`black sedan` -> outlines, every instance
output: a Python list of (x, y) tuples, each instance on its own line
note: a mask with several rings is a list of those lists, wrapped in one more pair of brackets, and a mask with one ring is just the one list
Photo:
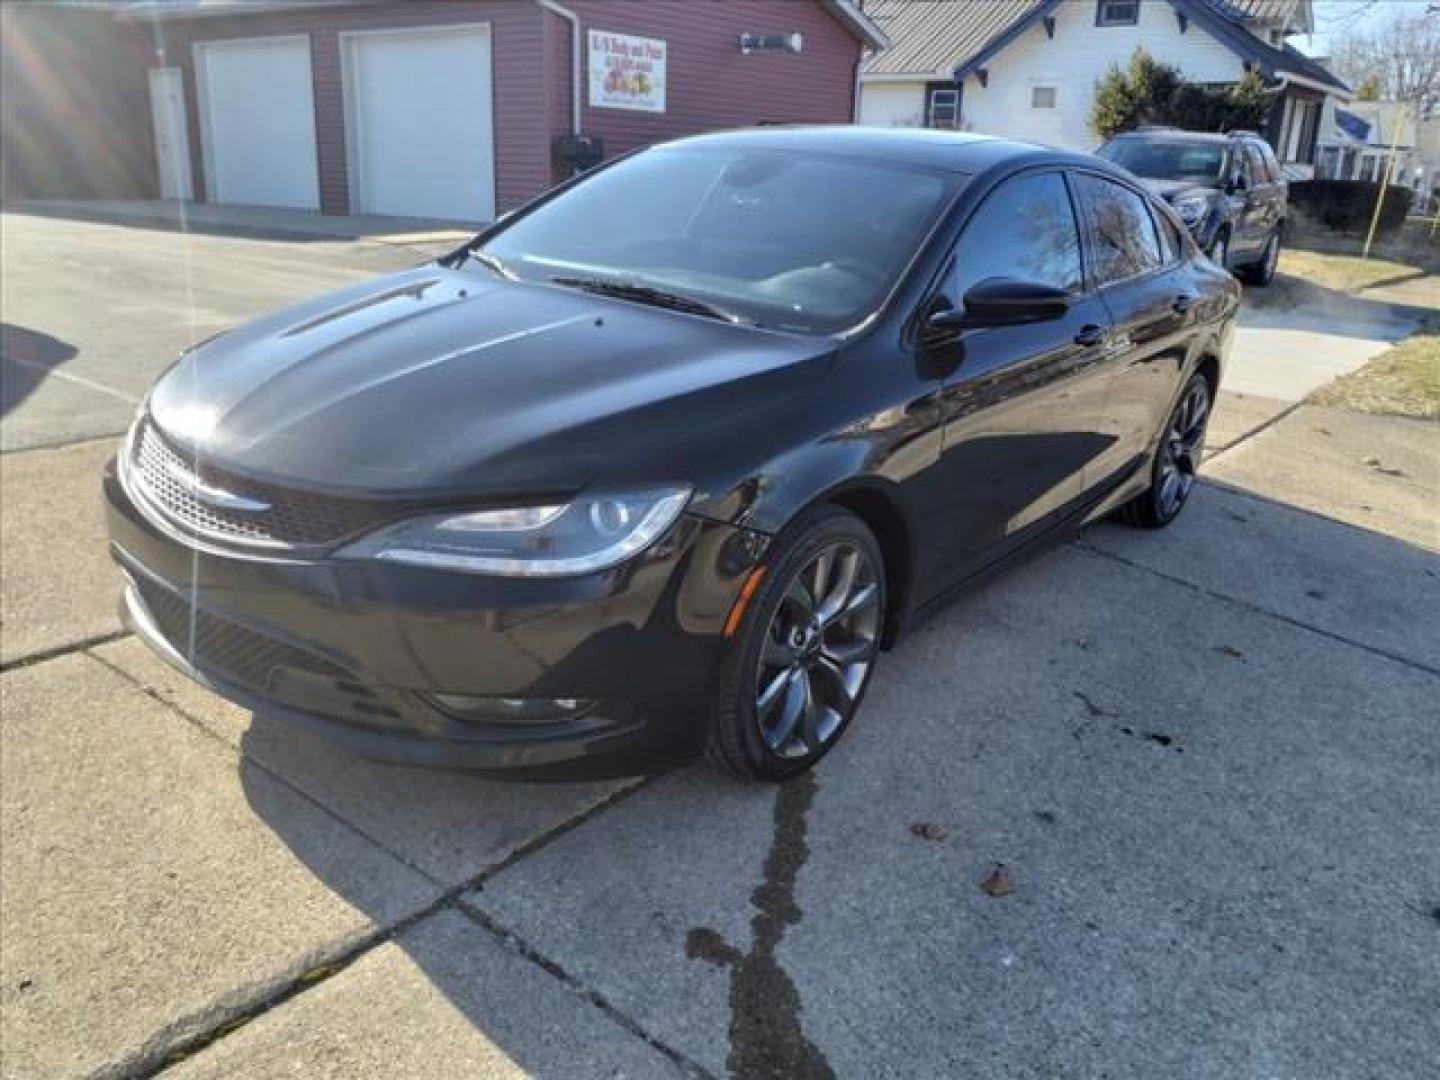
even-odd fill
[(1173, 521), (1191, 492), (1237, 309), (1238, 285), (1198, 252), (1171, 211), (1122, 171), (1096, 159), (950, 132), (763, 129), (693, 138), (626, 156), (536, 200), (443, 259), (275, 313), (188, 350), (151, 390), (104, 484), (127, 621), (168, 662), (239, 704), (319, 731), (368, 756), (545, 778), (627, 774), (664, 768), (703, 751), (740, 777), (782, 780), (812, 765), (839, 740), (859, 707), (878, 656), (918, 614), (1025, 552), (1111, 511), (1147, 528)]

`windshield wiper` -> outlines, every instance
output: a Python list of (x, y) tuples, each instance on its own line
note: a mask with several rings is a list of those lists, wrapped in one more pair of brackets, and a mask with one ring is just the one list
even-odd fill
[(460, 262), (467, 258), (475, 260), (499, 276), (512, 280), (514, 276), (506, 265), (497, 257), (485, 251), (476, 249), (469, 249), (461, 253)]
[(750, 321), (733, 312), (691, 296), (633, 282), (604, 278), (559, 276), (550, 278), (553, 283), (604, 295), (734, 323), (746, 323)]

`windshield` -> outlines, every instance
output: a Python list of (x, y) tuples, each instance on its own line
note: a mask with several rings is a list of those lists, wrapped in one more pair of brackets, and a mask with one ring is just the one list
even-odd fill
[(1138, 176), (1153, 179), (1184, 181), (1214, 186), (1220, 182), (1226, 147), (1213, 143), (1174, 141), (1152, 141), (1141, 139), (1117, 139), (1099, 149), (1099, 155), (1126, 168)]
[(482, 251), (519, 278), (580, 287), (588, 279), (680, 294), (749, 322), (779, 329), (829, 333), (854, 325), (878, 307), (943, 208), (966, 179), (959, 174), (886, 163), (750, 147), (671, 147), (646, 151), (605, 169), (517, 221), (483, 245)]

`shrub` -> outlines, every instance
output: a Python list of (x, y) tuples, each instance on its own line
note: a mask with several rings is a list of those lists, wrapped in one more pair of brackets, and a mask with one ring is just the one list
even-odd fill
[(1267, 90), (1261, 77), (1251, 70), (1232, 86), (1214, 88), (1183, 82), (1177, 69), (1154, 60), (1143, 48), (1137, 48), (1124, 71), (1113, 63), (1107, 73), (1097, 81), (1089, 125), (1102, 140), (1145, 123), (1166, 125), (1194, 131), (1221, 132), (1239, 129), (1261, 130), (1265, 126), (1276, 92)]
[[(1338, 180), (1322, 179), (1296, 182), (1289, 184), (1289, 202), (1331, 230), (1362, 235), (1369, 229), (1380, 183), (1373, 181)], [(1408, 212), (1415, 193), (1408, 188), (1393, 184), (1388, 186), (1377, 230), (1381, 235), (1398, 230)]]

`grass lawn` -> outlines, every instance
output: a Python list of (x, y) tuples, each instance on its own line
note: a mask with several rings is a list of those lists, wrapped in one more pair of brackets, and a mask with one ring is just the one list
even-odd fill
[(1424, 266), (1377, 257), (1366, 260), (1356, 256), (1295, 249), (1282, 249), (1278, 267), (1280, 273), (1293, 277), (1307, 284), (1347, 292), (1422, 276), (1428, 271)]
[(1440, 421), (1440, 322), (1435, 322), (1412, 337), (1384, 352), (1361, 368), (1326, 385), (1310, 397), (1311, 403), (1369, 413), (1406, 416)]

